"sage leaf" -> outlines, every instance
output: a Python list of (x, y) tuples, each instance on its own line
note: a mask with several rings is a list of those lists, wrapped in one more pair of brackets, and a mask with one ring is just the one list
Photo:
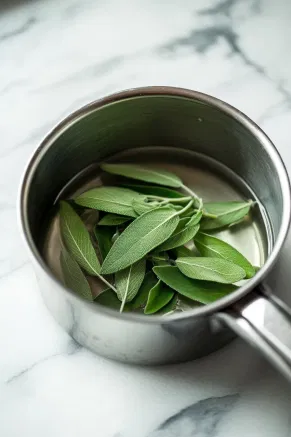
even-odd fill
[(78, 294), (82, 297), (93, 302), (93, 298), (90, 286), (84, 274), (76, 261), (63, 247), (60, 257), (61, 266), (65, 285), (72, 290)]
[(168, 304), (167, 304), (156, 313), (158, 315), (167, 315), (174, 312), (177, 307), (178, 297), (176, 293), (173, 298), (172, 298)]
[(180, 178), (174, 174), (164, 170), (158, 170), (150, 168), (145, 168), (138, 165), (126, 164), (104, 164), (100, 167), (106, 172), (129, 178), (134, 179), (165, 186), (177, 188), (182, 187), (183, 184)]
[(127, 222), (132, 218), (116, 214), (109, 213), (105, 215), (104, 215), (98, 223), (98, 226), (115, 226), (126, 223)]
[(190, 219), (187, 223), (187, 227), (188, 225), (189, 227), (197, 225), (200, 221), (202, 217), (202, 213), (203, 214), (201, 210), (198, 210)]
[(239, 281), (245, 278), (246, 274), (244, 270), (240, 267), (229, 261), (222, 259), (218, 258), (202, 257), (181, 257), (176, 259), (176, 264), (180, 271), (185, 275), (193, 279), (201, 280), (206, 281), (210, 281), (227, 284), (231, 284)]
[(219, 284), (211, 282), (191, 279), (182, 274), (176, 266), (159, 266), (152, 269), (160, 280), (176, 291), (180, 294), (202, 304), (206, 304), (211, 303), (229, 294), (238, 288), (234, 285), (224, 284)]
[(125, 303), (131, 301), (136, 295), (143, 281), (145, 274), (145, 270), (146, 264), (145, 259), (142, 259), (137, 262), (123, 270), (116, 273), (115, 278), (118, 299), (123, 302), (119, 311), (122, 312), (124, 308)]
[(99, 226), (95, 226), (94, 233), (97, 242), (100, 255), (102, 262), (103, 262), (111, 248), (113, 244), (113, 238), (116, 232), (115, 228), (111, 227), (103, 227), (99, 228)]
[(174, 190), (165, 187), (159, 186), (141, 185), (133, 184), (127, 183), (129, 184), (122, 184), (122, 187), (124, 187), (138, 192), (144, 194), (148, 196), (156, 196), (164, 198), (175, 199), (179, 198), (184, 197), (184, 194)]
[(172, 262), (171, 261), (167, 252), (163, 252), (159, 253), (154, 253), (149, 256), (149, 257), (151, 261), (154, 265), (168, 265)]
[(148, 297), (147, 303), (145, 308), (144, 311), (145, 314), (152, 314), (157, 312), (158, 311), (170, 302), (174, 295), (175, 294), (173, 290), (160, 281), (150, 290)]
[(94, 300), (96, 302), (101, 305), (114, 309), (119, 310), (120, 306), (120, 302), (115, 292), (109, 288), (100, 293)]
[(61, 201), (60, 204), (60, 221), (61, 233), (65, 244), (68, 250), (83, 269), (88, 273), (92, 275), (98, 276), (100, 272), (100, 264), (99, 262), (88, 232), (80, 217), (68, 203)]
[(252, 278), (255, 274), (255, 269), (249, 261), (237, 250), (229, 244), (220, 239), (213, 236), (202, 233), (198, 233), (194, 239), (195, 244), (198, 250), (203, 257), (209, 257), (222, 258), (226, 260), (231, 261), (235, 264), (243, 268), (246, 274), (246, 278)]
[(129, 302), (125, 305), (125, 309), (133, 310), (141, 307), (146, 304), (148, 297), (149, 291), (156, 285), (158, 281), (156, 276), (154, 275), (152, 271), (148, 271), (145, 275), (144, 279), (135, 297)]
[(177, 310), (184, 312), (192, 309), (200, 307), (202, 304), (189, 298), (182, 295), (179, 295), (179, 297), (176, 306)]
[(173, 251), (176, 257), (176, 258), (181, 257), (191, 257), (195, 256), (195, 254), (192, 250), (185, 246), (182, 246), (175, 248), (174, 251)]
[(158, 248), (159, 251), (164, 251), (176, 248), (185, 244), (191, 240), (197, 233), (199, 229), (199, 225), (189, 226), (187, 225), (188, 219), (189, 218), (183, 218), (181, 219), (180, 219), (179, 223), (173, 234), (172, 234), (168, 240), (167, 240), (160, 246)]
[(142, 258), (156, 247), (165, 241), (174, 231), (178, 225), (179, 219), (176, 212), (169, 207), (161, 207), (145, 213), (132, 222), (121, 234), (114, 243), (101, 268), (101, 272), (105, 274), (114, 273), (127, 267)]
[(250, 201), (246, 202), (226, 202), (218, 203), (220, 202), (208, 203), (204, 203), (204, 208), (207, 213), (214, 214), (217, 218), (204, 218), (201, 222), (201, 229), (206, 230), (216, 229), (224, 227), (239, 221), (245, 217), (249, 212), (253, 202)]
[(155, 201), (153, 202), (146, 202), (139, 200), (133, 200), (132, 205), (132, 206), (134, 210), (137, 215), (141, 215), (160, 206), (159, 204), (160, 203)]
[(75, 203), (82, 206), (103, 211), (117, 214), (132, 217), (136, 217), (136, 214), (132, 206), (132, 203), (135, 198), (137, 200), (142, 198), (142, 196), (134, 191), (128, 189), (115, 187), (97, 187), (83, 193), (74, 199)]
[(189, 222), (190, 220), (193, 215), (193, 213), (194, 215), (196, 210), (195, 208), (191, 208), (185, 212), (179, 216), (181, 217), (179, 218), (187, 218), (188, 220)]

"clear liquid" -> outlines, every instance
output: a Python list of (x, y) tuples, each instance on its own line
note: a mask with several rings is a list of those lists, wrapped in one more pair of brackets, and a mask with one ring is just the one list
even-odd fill
[[(176, 174), (182, 179), (184, 184), (188, 186), (206, 202), (213, 201), (237, 201), (251, 199), (257, 201), (249, 219), (238, 225), (223, 230), (214, 234), (219, 238), (226, 241), (238, 250), (255, 266), (262, 266), (271, 250), (273, 242), (271, 227), (266, 213), (262, 205), (260, 205), (255, 195), (243, 181), (228, 169), (212, 159), (191, 152), (173, 148), (156, 148), (138, 149), (124, 152), (112, 158), (112, 162), (130, 162), (142, 165), (148, 164), (156, 168), (165, 169)], [(42, 253), (45, 260), (55, 276), (62, 282), (62, 275), (60, 261), (61, 241), (57, 208), (53, 207), (49, 222), (46, 225), (45, 236)], [(114, 184), (113, 176), (103, 174), (101, 180), (99, 165), (93, 164), (75, 177), (65, 186), (56, 199), (55, 206), (59, 200), (72, 197), (94, 187), (109, 183)], [(98, 294), (104, 287), (97, 279), (89, 278), (94, 295)], [(96, 223), (98, 218), (98, 212), (94, 211), (89, 219), (93, 219), (92, 223)]]

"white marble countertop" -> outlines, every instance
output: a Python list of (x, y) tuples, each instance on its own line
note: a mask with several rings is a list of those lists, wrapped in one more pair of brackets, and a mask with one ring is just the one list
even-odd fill
[[(153, 368), (132, 367), (105, 360), (82, 348), (77, 348), (70, 338), (57, 326), (43, 305), (32, 269), (17, 229), (16, 198), (20, 177), (28, 158), (46, 132), (60, 119), (84, 103), (114, 91), (130, 87), (159, 84), (191, 88), (212, 94), (238, 107), (261, 125), (274, 141), (291, 172), (290, 130), (291, 120), (291, 4), (290, 0), (185, 0), (181, 1), (129, 0), (121, 2), (117, 0), (22, 0), (2, 0), (0, 6), (0, 285), (1, 301), (0, 314), (0, 437), (17, 437), (21, 435), (33, 437), (96, 437), (287, 437), (291, 436), (291, 387), (249, 346), (238, 340), (219, 352), (199, 361), (176, 366)], [(271, 279), (278, 293), (291, 303), (288, 259), (291, 247), (286, 246), (281, 261)]]

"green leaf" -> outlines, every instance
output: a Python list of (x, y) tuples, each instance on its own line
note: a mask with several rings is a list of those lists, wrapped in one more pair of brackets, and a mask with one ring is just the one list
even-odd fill
[(61, 266), (65, 285), (74, 291), (82, 297), (88, 300), (92, 301), (93, 299), (92, 293), (88, 282), (86, 278), (78, 264), (75, 259), (71, 257), (67, 251), (63, 247), (60, 257)]
[(188, 227), (197, 225), (200, 221), (202, 217), (202, 213), (203, 214), (201, 210), (198, 210), (190, 219), (187, 224)]
[(137, 215), (141, 215), (144, 214), (144, 213), (157, 208), (158, 206), (159, 208), (159, 202), (153, 201), (155, 202), (146, 202), (142, 200), (133, 200), (132, 205), (132, 206), (134, 210)]
[(206, 203), (204, 205), (205, 212), (216, 215), (216, 218), (204, 218), (201, 222), (201, 229), (205, 230), (216, 229), (227, 226), (231, 224), (239, 221), (246, 216), (249, 212), (253, 202), (250, 201), (246, 202), (242, 202)]
[(190, 226), (186, 225), (189, 220), (188, 218), (184, 218), (180, 219), (179, 223), (173, 234), (172, 234), (168, 240), (167, 240), (160, 246), (158, 248), (159, 251), (164, 251), (172, 249), (183, 245), (190, 241), (196, 234), (197, 233), (199, 229), (199, 225)]
[(120, 306), (120, 302), (115, 292), (109, 288), (99, 294), (94, 300), (96, 302), (101, 305), (114, 309), (119, 310)]
[(222, 258), (226, 260), (231, 261), (235, 264), (243, 268), (246, 274), (246, 278), (252, 278), (255, 274), (255, 269), (247, 259), (238, 251), (233, 247), (227, 243), (222, 240), (207, 234), (203, 233), (199, 233), (194, 237), (195, 244), (200, 253), (204, 257), (209, 257)]
[(185, 275), (193, 279), (229, 284), (237, 282), (245, 278), (246, 274), (244, 270), (240, 267), (229, 261), (224, 260), (219, 258), (201, 257), (181, 257), (176, 259), (176, 264), (180, 271)]
[(145, 276), (140, 288), (139, 288), (138, 292), (134, 298), (129, 302), (125, 305), (125, 309), (132, 310), (139, 308), (146, 304), (150, 290), (154, 287), (155, 284), (157, 284), (157, 279), (155, 275), (154, 275), (152, 271), (149, 271)]
[(174, 174), (164, 170), (158, 170), (150, 168), (145, 168), (137, 165), (127, 164), (104, 164), (100, 166), (103, 170), (109, 173), (147, 182), (165, 186), (177, 188), (181, 187), (183, 184), (180, 178)]
[(132, 222), (121, 234), (114, 243), (103, 264), (101, 269), (102, 273), (107, 274), (116, 272), (125, 268), (142, 258), (148, 253), (167, 239), (174, 231), (178, 225), (179, 219), (175, 211), (168, 207), (161, 207), (145, 213)]
[(177, 294), (175, 295), (174, 295), (172, 299), (171, 299), (169, 303), (159, 310), (156, 314), (159, 315), (167, 315), (168, 313), (172, 313), (177, 307), (178, 298)]
[(180, 215), (180, 218), (187, 218), (189, 222), (191, 218), (192, 217), (196, 210), (196, 208), (192, 207), (194, 208), (191, 208), (184, 213)]
[(181, 257), (191, 257), (195, 256), (195, 254), (192, 250), (187, 247), (183, 246), (181, 246), (176, 248), (175, 247), (174, 251), (173, 251), (176, 256), (176, 258)]
[(88, 232), (85, 226), (79, 216), (69, 204), (61, 200), (60, 205), (60, 224), (62, 237), (68, 250), (83, 269), (88, 273), (92, 275), (99, 276), (100, 270), (100, 265)]
[(160, 281), (150, 290), (148, 297), (147, 303), (144, 312), (146, 314), (152, 314), (157, 312), (158, 311), (170, 302), (174, 295), (175, 294), (173, 290)]
[(124, 187), (138, 192), (149, 196), (157, 196), (167, 198), (177, 198), (184, 197), (184, 194), (174, 190), (167, 188), (159, 186), (140, 185), (127, 183), (129, 184), (120, 184)]
[(187, 277), (182, 274), (176, 266), (160, 266), (152, 268), (157, 277), (171, 288), (175, 290), (180, 294), (191, 299), (203, 304), (211, 303), (229, 294), (238, 288), (234, 285), (224, 284), (219, 284), (211, 282), (194, 280)]
[(136, 214), (132, 206), (132, 203), (134, 199), (138, 200), (142, 198), (142, 196), (134, 191), (123, 188), (113, 187), (97, 187), (99, 188), (94, 188), (81, 194), (81, 195), (74, 199), (75, 203), (82, 206), (103, 211), (117, 214), (132, 217), (136, 217)]
[(179, 296), (176, 307), (177, 307), (177, 310), (183, 311), (187, 311), (192, 309), (200, 307), (202, 304), (189, 298), (182, 295), (179, 295)]
[(149, 257), (151, 262), (155, 265), (169, 265), (170, 263), (169, 254), (168, 256), (167, 252), (163, 252), (159, 253), (152, 253)]
[(113, 237), (116, 231), (115, 228), (111, 227), (105, 227), (105, 226), (100, 228), (97, 226), (95, 226), (94, 233), (96, 239), (98, 244), (98, 249), (99, 249), (102, 261), (105, 259), (113, 244)]
[(131, 221), (130, 217), (123, 216), (116, 214), (109, 213), (105, 215), (104, 216), (98, 223), (98, 226), (115, 226), (128, 222), (130, 219)]
[(132, 300), (136, 295), (143, 281), (145, 274), (145, 268), (146, 264), (145, 259), (142, 259), (127, 268), (116, 273), (115, 278), (116, 287), (117, 291), (117, 295), (119, 299), (123, 304)]

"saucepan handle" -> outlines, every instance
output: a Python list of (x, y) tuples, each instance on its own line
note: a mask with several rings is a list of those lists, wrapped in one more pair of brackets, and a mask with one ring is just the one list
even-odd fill
[(223, 312), (217, 314), (218, 319), (224, 323), (258, 350), (260, 350), (273, 365), (291, 382), (291, 309), (279, 299), (272, 295), (266, 286), (261, 285), (234, 305)]

